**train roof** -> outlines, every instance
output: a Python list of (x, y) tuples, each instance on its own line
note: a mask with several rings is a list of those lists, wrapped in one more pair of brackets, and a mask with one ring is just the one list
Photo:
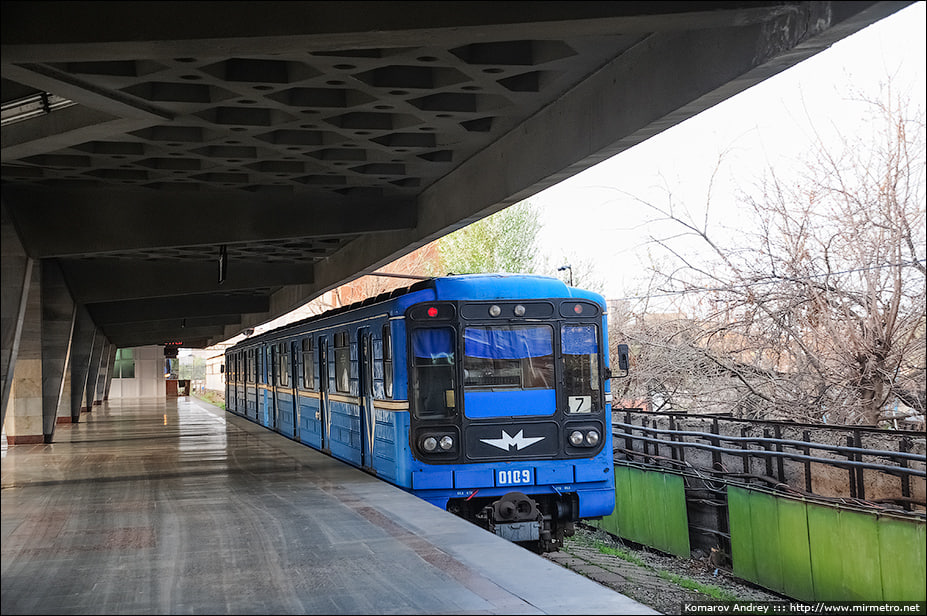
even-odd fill
[(553, 277), (533, 274), (499, 273), (480, 273), (455, 275), (425, 279), (408, 286), (395, 289), (381, 294), (285, 325), (241, 341), (234, 346), (255, 342), (272, 333), (276, 335), (291, 328), (296, 329), (308, 323), (318, 321), (361, 308), (412, 295), (419, 291), (432, 290), (434, 295), (427, 301), (451, 301), (458, 300), (471, 301), (513, 299), (582, 297), (596, 301), (604, 306), (604, 299), (599, 294), (566, 285), (563, 281)]

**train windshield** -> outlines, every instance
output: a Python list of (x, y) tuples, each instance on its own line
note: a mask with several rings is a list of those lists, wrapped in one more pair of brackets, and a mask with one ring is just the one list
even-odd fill
[(548, 326), (482, 326), (466, 328), (464, 332), (464, 406), (466, 415), (471, 418), (495, 416), (552, 415), (556, 410), (556, 401), (553, 353), (553, 330)]
[(599, 388), (598, 339), (596, 325), (563, 325), (561, 332), (561, 351), (564, 367), (564, 387), (567, 398), (567, 409), (573, 413), (590, 413), (599, 409)]
[(413, 411), (418, 418), (439, 418), (452, 416), (456, 410), (454, 390), (455, 386), (455, 331), (449, 327), (412, 330), (412, 350), (411, 399)]

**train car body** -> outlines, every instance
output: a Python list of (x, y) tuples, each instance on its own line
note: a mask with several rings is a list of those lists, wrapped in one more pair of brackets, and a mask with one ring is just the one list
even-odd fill
[(611, 514), (615, 503), (610, 422), (609, 364), (605, 302), (600, 295), (567, 286), (555, 278), (525, 275), (487, 274), (436, 278), (243, 340), (226, 351), (227, 410), (357, 467), (510, 540), (539, 551), (556, 550), (577, 521)]

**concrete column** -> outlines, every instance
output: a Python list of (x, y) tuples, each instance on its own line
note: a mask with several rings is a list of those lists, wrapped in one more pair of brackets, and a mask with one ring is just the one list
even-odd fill
[(4, 427), (9, 445), (30, 444), (43, 443), (43, 432), (42, 362), (41, 353), (41, 299), (40, 295), (41, 275), (41, 267), (31, 267), (31, 279), (28, 283), (31, 290), (25, 303), (25, 311), (22, 318), (20, 338), (14, 364), (8, 377), (9, 383), (9, 394), (8, 411), (4, 420)]
[(95, 391), (94, 404), (102, 404), (105, 396), (106, 385), (111, 367), (109, 359), (113, 345), (108, 340), (104, 338), (104, 345), (101, 354), (98, 374)]
[(114, 372), (114, 367), (117, 350), (118, 350), (116, 344), (111, 344), (109, 350), (109, 356), (107, 360), (107, 366), (108, 366), (106, 379), (103, 394), (103, 399), (104, 401), (108, 400)]
[(88, 371), (85, 383), (85, 409), (91, 412), (96, 400), (97, 385), (101, 359), (102, 355), (107, 342), (101, 331), (94, 326), (94, 337), (89, 365)]
[(84, 409), (83, 402), (85, 398), (86, 384), (90, 368), (91, 357), (96, 333), (96, 329), (85, 306), (78, 306), (74, 338), (72, 344), (70, 406), (72, 423), (78, 423), (82, 410), (90, 411), (89, 407)]
[[(69, 424), (73, 422), (71, 405), (72, 403), (71, 389), (72, 379), (72, 373), (70, 366), (73, 361), (73, 333), (72, 333), (68, 364), (65, 370), (56, 416), (56, 424)], [(76, 309), (75, 311), (75, 330), (76, 328)]]
[[(59, 409), (63, 395), (70, 357), (72, 337), (76, 318), (76, 306), (67, 287), (58, 263), (53, 259), (41, 260), (41, 288), (42, 318), (41, 341), (43, 417), (43, 433), (46, 444), (52, 442)], [(70, 422), (70, 408), (66, 407), (66, 419)]]
[(8, 216), (5, 204), (0, 200), (0, 268), (2, 268), (0, 302), (0, 348), (0, 362), (2, 368), (2, 423), (5, 427), (8, 406), (11, 396), (13, 377), (19, 349), (32, 278), (33, 260), (27, 254), (11, 221)]

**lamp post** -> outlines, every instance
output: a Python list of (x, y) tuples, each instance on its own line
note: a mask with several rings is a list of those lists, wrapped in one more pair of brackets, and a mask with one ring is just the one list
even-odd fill
[(569, 270), (569, 282), (570, 286), (573, 286), (573, 282), (572, 271), (571, 265), (568, 265), (570, 264), (559, 267), (558, 270), (559, 271)]

